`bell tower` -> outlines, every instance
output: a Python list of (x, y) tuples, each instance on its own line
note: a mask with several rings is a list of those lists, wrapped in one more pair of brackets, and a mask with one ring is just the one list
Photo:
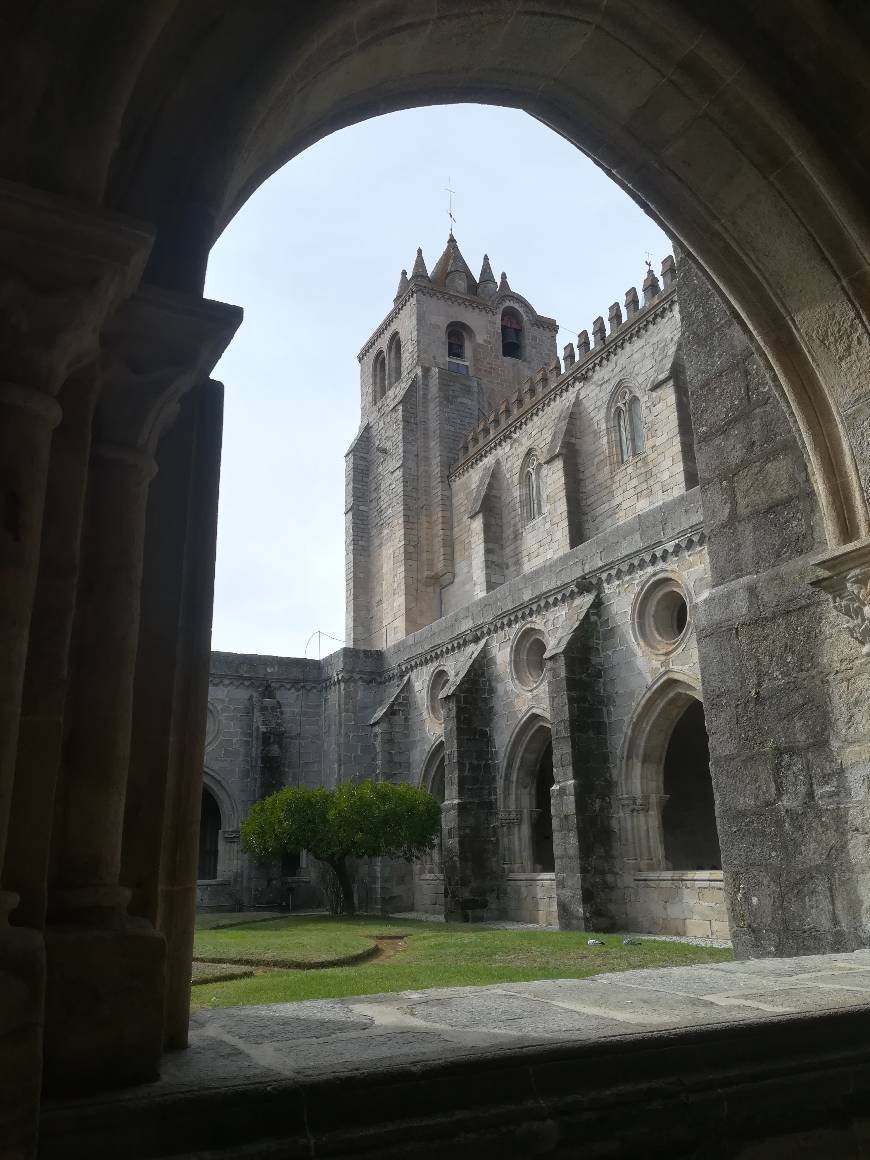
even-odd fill
[(453, 516), (448, 473), (465, 435), (538, 368), (551, 362), (555, 356), (557, 322), (537, 314), (529, 302), (511, 290), (504, 272), (497, 284), (486, 254), (476, 279), (452, 233), (430, 274), (419, 248), (410, 275), (402, 269), (392, 309), (359, 351), (361, 427), (346, 456), (346, 639), (356, 648), (384, 648), (441, 617), (442, 591), (453, 582)]

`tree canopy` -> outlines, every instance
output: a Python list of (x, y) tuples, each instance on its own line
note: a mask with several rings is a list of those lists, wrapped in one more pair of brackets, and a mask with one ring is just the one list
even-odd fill
[(261, 862), (275, 861), (292, 850), (305, 849), (334, 870), (341, 884), (345, 911), (353, 914), (353, 895), (347, 865), (347, 858), (383, 857), (413, 860), (433, 848), (440, 832), (440, 806), (427, 791), (406, 784), (366, 780), (360, 783), (344, 783), (332, 789), (296, 787), (286, 787), (254, 804), (242, 826), (243, 848)]

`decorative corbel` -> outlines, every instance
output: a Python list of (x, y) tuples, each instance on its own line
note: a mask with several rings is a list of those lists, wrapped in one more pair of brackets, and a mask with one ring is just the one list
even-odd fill
[(846, 632), (861, 645), (863, 655), (870, 658), (870, 537), (831, 553), (815, 561), (816, 565), (826, 573), (824, 577), (811, 581), (812, 586), (825, 592), (830, 596), (835, 609), (847, 619)]

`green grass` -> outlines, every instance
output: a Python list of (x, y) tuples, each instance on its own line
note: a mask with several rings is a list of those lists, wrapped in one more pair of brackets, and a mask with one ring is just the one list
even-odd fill
[[(303, 961), (310, 966), (371, 944), (377, 934), (405, 935), (404, 941), (390, 948), (395, 953), (350, 966), (338, 966), (315, 970), (260, 970), (251, 978), (198, 986), (193, 989), (193, 1006), (216, 1007), (281, 1002), (444, 987), (530, 981), (545, 978), (580, 978), (603, 972), (724, 961), (732, 958), (731, 951), (647, 940), (635, 946), (622, 946), (622, 936), (563, 931), (501, 930), (472, 926), (370, 918), (340, 919), (312, 915), (217, 931), (197, 931), (194, 956), (220, 957), (222, 962), (272, 962)], [(601, 938), (604, 946), (588, 947), (587, 938)]]

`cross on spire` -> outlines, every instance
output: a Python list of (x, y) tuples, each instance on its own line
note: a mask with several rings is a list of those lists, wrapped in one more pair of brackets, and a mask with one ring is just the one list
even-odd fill
[(451, 187), (451, 179), (448, 175), (448, 186), (445, 191), (448, 192), (448, 215), (450, 224), (449, 229), (450, 234), (452, 235), (456, 219), (455, 218), (452, 209), (452, 200), (455, 192)]

